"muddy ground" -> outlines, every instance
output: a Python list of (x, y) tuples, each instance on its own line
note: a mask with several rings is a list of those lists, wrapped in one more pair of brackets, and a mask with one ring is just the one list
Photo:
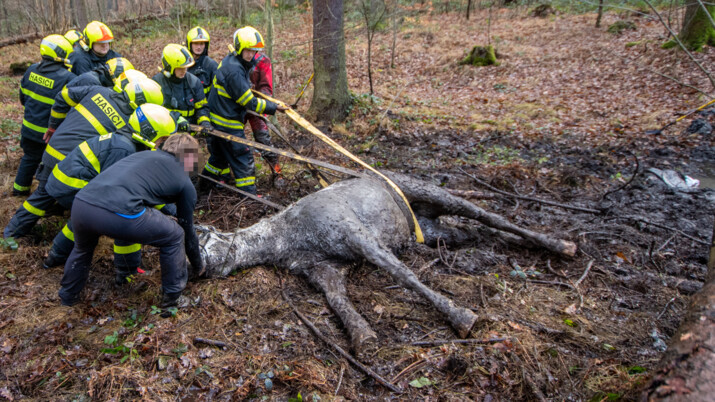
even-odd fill
[[(438, 313), (413, 293), (397, 287), (388, 276), (366, 263), (352, 268), (347, 285), (351, 299), (379, 336), (380, 349), (361, 361), (406, 391), (395, 395), (358, 370), (312, 335), (281, 297), (281, 285), (297, 307), (334, 343), (349, 349), (348, 338), (322, 296), (304, 281), (269, 267), (256, 267), (225, 278), (190, 283), (186, 291), (193, 304), (167, 320), (158, 317), (160, 279), (157, 250), (146, 248), (143, 265), (149, 270), (127, 286), (114, 287), (110, 242), (102, 242), (81, 304), (72, 308), (60, 307), (57, 295), (62, 268), (42, 270), (39, 264), (62, 220), (57, 216), (46, 220), (15, 251), (3, 250), (0, 260), (0, 398), (40, 400), (181, 400), (288, 399), (329, 400), (428, 399), (433, 400), (634, 399), (653, 371), (692, 294), (702, 285), (715, 208), (713, 190), (675, 191), (647, 172), (647, 168), (671, 169), (707, 180), (714, 159), (712, 116), (703, 113), (699, 133), (685, 131), (692, 118), (656, 137), (643, 134), (671, 116), (674, 103), (684, 110), (700, 101), (695, 92), (640, 68), (603, 72), (598, 60), (634, 57), (650, 66), (667, 67), (692, 84), (699, 83), (695, 69), (655, 46), (623, 47), (626, 41), (657, 42), (662, 31), (650, 20), (638, 20), (639, 30), (619, 38), (591, 28), (594, 16), (561, 15), (543, 21), (507, 9), (492, 29), (509, 52), (502, 66), (486, 70), (462, 68), (441, 59), (444, 69), (407, 60), (397, 72), (379, 71), (382, 103), (371, 104), (368, 97), (360, 98), (347, 124), (323, 127), (331, 136), (380, 168), (399, 170), (452, 189), (476, 190), (496, 197), (472, 201), (521, 225), (574, 241), (580, 249), (574, 258), (562, 258), (544, 251), (505, 244), (483, 230), (473, 244), (456, 249), (432, 249), (415, 243), (400, 257), (425, 283), (481, 315), (470, 337), (483, 342), (415, 347), (414, 342), (458, 339)], [(230, 191), (213, 189), (203, 193), (196, 210), (196, 221), (226, 230), (247, 226), (274, 211), (254, 202), (238, 200)], [(482, 41), (481, 14), (453, 48), (438, 33), (439, 22), (449, 19), (448, 34), (464, 24), (460, 16), (419, 14), (417, 23), (403, 28), (402, 50), (420, 49), (425, 39), (457, 56), (469, 42)], [(259, 191), (271, 200), (285, 205), (317, 189), (317, 182), (297, 163), (285, 167), (286, 186), (272, 188), (265, 165), (259, 167)], [(8, 195), (20, 155), (13, 136), (2, 140), (3, 226), (23, 199)], [(348, 164), (282, 119), (291, 141), (312, 157)], [(22, 116), (15, 97), (17, 78), (3, 77), (4, 125), (18, 124)], [(348, 42), (350, 86), (358, 94), (365, 90), (360, 43)], [(591, 214), (499, 195), (474, 182), (470, 174), (503, 191), (599, 211)], [(305, 60), (287, 60), (276, 71), (284, 80), (284, 98), (291, 98)], [(565, 86), (581, 84), (583, 94), (534, 96), (553, 86), (554, 73)], [(414, 70), (434, 75), (433, 83), (388, 99), (410, 82)], [(451, 69), (470, 79), (447, 101), (440, 98), (441, 84), (455, 85)], [(284, 36), (299, 42), (306, 17), (287, 21)], [(575, 44), (564, 55), (556, 45), (567, 32)], [(198, 337), (224, 342), (224, 349), (194, 341)], [(536, 54), (543, 41), (556, 47), (539, 58)], [(160, 37), (140, 45), (159, 50)], [(610, 23), (623, 16), (607, 14)], [(138, 65), (154, 65), (139, 57)], [(712, 58), (708, 48), (701, 58)], [(14, 48), (17, 55), (31, 52)]]

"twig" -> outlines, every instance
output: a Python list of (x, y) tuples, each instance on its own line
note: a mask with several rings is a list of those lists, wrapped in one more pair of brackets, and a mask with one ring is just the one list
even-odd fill
[(425, 365), (428, 361), (428, 360), (424, 358), (414, 362), (408, 366), (399, 373), (394, 377), (393, 376), (392, 382), (396, 382), (398, 380), (407, 373), (421, 367)]
[(658, 321), (667, 310), (670, 305), (670, 304), (674, 302), (676, 298), (674, 297), (667, 302), (664, 308), (658, 316), (657, 315), (657, 319)]
[(586, 277), (590, 270), (594, 262), (594, 260), (591, 260), (587, 265), (581, 277), (574, 283), (574, 287), (577, 288), (580, 284)]
[(643, 0), (653, 11), (663, 25), (669, 32), (680, 47), (688, 56), (708, 78), (713, 88), (715, 88), (715, 81), (708, 71), (696, 60), (692, 54), (684, 45), (678, 37), (676, 33), (667, 25), (660, 14), (655, 8), (649, 0)]
[(689, 239), (704, 245), (710, 245), (710, 242), (705, 241), (689, 235), (678, 229), (664, 225), (652, 222), (642, 217), (638, 216), (622, 216), (620, 217), (616, 216), (612, 219), (629, 219), (642, 222), (659, 228), (680, 233), (683, 236)]
[(485, 340), (481, 339), (467, 339), (445, 340), (423, 341), (417, 341), (410, 344), (412, 346), (438, 346), (451, 343), (458, 344), (487, 344), (491, 343), (500, 342), (510, 339), (505, 337), (503, 338), (493, 338)]
[(568, 279), (569, 278), (565, 275), (554, 270), (551, 266), (550, 259), (548, 259), (546, 264), (547, 268), (548, 271), (553, 274), (564, 279)]
[(340, 377), (339, 378), (338, 384), (335, 390), (334, 395), (336, 395), (336, 397), (341, 386), (342, 381), (345, 368), (345, 366), (343, 365), (341, 365)]
[(201, 343), (226, 349), (228, 345), (225, 342), (221, 341), (204, 338), (198, 337), (194, 337), (193, 342), (196, 343)]
[(327, 345), (334, 349), (343, 357), (362, 371), (372, 377), (378, 382), (392, 391), (396, 393), (403, 393), (402, 389), (392, 384), (383, 378), (378, 374), (355, 359), (338, 345), (327, 338), (321, 333), (317, 327), (310, 322), (294, 305), (286, 293), (283, 287), (282, 279), (279, 275), (279, 282), (282, 296), (286, 302), (291, 308), (298, 318), (308, 327), (309, 327), (316, 336)]
[(624, 189), (631, 184), (636, 177), (639, 173), (640, 167), (638, 157), (630, 151), (626, 151), (630, 154), (634, 156), (636, 165), (635, 171), (631, 177), (626, 183), (619, 187), (613, 190), (606, 192), (601, 198), (601, 200), (605, 199), (607, 196), (611, 194), (619, 191)]
[(644, 67), (648, 70), (652, 72), (665, 78), (669, 79), (682, 86), (684, 86), (692, 89), (700, 93), (701, 94), (709, 97), (711, 95), (692, 85), (682, 82), (675, 78), (657, 71), (646, 67)]
[(573, 206), (535, 198), (521, 196), (504, 191), (498, 189), (479, 179), (473, 175), (468, 173), (461, 168), (458, 168), (461, 172), (471, 178), (479, 184), (491, 190), (502, 195), (523, 200), (536, 202), (557, 207), (590, 213), (599, 214), (601, 211), (595, 209)]

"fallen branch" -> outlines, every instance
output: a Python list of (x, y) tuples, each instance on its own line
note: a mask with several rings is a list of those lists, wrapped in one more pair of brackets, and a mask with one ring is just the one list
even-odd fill
[(528, 197), (518, 195), (501, 190), (494, 187), (472, 175), (463, 170), (464, 169), (458, 168), (461, 172), (474, 180), (474, 181), (490, 190), (502, 195), (518, 199), (535, 202), (567, 209), (590, 213), (599, 214), (601, 211), (595, 209), (580, 207), (564, 204), (558, 203), (551, 201)]
[(423, 341), (417, 341), (410, 344), (412, 346), (438, 346), (451, 343), (456, 344), (487, 344), (491, 343), (502, 342), (509, 339), (504, 337), (505, 338), (495, 338), (483, 340), (484, 339), (461, 339), (445, 340)]
[(710, 242), (696, 238), (687, 234), (680, 230), (672, 227), (652, 222), (640, 216), (616, 216), (612, 219), (629, 219), (642, 222), (646, 224), (649, 224), (656, 227), (667, 230), (677, 232), (683, 236), (689, 239), (697, 242), (704, 245), (710, 245)]
[(460, 197), (468, 199), (474, 199), (491, 200), (497, 197), (492, 194), (488, 194), (472, 190), (460, 190), (446, 189), (451, 194)]
[(370, 376), (393, 392), (398, 393), (403, 393), (402, 389), (394, 385), (383, 378), (378, 374), (355, 359), (338, 345), (327, 338), (296, 308), (286, 293), (283, 287), (282, 279), (280, 276), (279, 279), (280, 287), (282, 296), (286, 302), (291, 308), (298, 318), (323, 342), (334, 349), (343, 357), (362, 371)]
[(228, 345), (227, 343), (221, 341), (213, 340), (205, 338), (198, 337), (194, 337), (193, 342), (196, 343), (201, 343), (222, 348), (222, 349), (226, 349)]
[(594, 260), (590, 260), (588, 264), (581, 277), (575, 282), (574, 287), (577, 288), (580, 284), (586, 277), (590, 270), (594, 262)]

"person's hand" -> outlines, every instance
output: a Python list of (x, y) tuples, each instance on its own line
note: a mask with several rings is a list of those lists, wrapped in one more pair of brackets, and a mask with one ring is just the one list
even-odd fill
[(49, 143), (50, 140), (52, 136), (56, 130), (55, 128), (48, 128), (43, 137), (43, 139), (45, 143)]
[(177, 125), (178, 131), (187, 132), (189, 132), (189, 121), (182, 116), (180, 117), (179, 117), (177, 121)]
[(211, 123), (207, 121), (204, 121), (200, 123), (201, 129), (200, 133), (205, 135), (213, 131), (213, 127)]
[(283, 104), (277, 104), (276, 109), (278, 111), (284, 112), (290, 109), (291, 108)]

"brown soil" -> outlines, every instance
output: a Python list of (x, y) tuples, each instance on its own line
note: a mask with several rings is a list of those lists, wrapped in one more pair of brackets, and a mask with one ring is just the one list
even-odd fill
[[(674, 169), (690, 175), (713, 161), (712, 134), (681, 134), (691, 118), (655, 137), (643, 133), (671, 119), (674, 110), (687, 110), (704, 102), (695, 91), (655, 73), (659, 72), (708, 90), (707, 82), (682, 54), (658, 48), (663, 30), (651, 19), (636, 19), (638, 30), (614, 36), (594, 27), (595, 15), (536, 18), (503, 9), (492, 23), (492, 40), (504, 56), (499, 67), (476, 68), (456, 65), (468, 49), (486, 41), (485, 12), (466, 22), (461, 15), (416, 15), (407, 17), (399, 34), (397, 68), (389, 69), (390, 33), (379, 35), (373, 59), (378, 104), (360, 96), (348, 123), (325, 128), (334, 138), (379, 167), (403, 171), (458, 190), (481, 189), (465, 173), (477, 176), (506, 191), (603, 210), (597, 216), (509, 198), (475, 202), (524, 226), (578, 242), (579, 252), (574, 259), (563, 259), (542, 251), (511, 247), (484, 235), (467, 248), (437, 250), (414, 244), (401, 258), (425, 283), (481, 315), (471, 335), (485, 343), (411, 346), (417, 341), (457, 339), (442, 318), (416, 295), (395, 286), (388, 276), (369, 265), (354, 266), (348, 278), (348, 293), (380, 338), (380, 349), (362, 362), (406, 391), (396, 396), (353, 367), (310, 333), (280, 296), (280, 278), (297, 308), (334, 342), (348, 350), (348, 338), (320, 293), (299, 279), (269, 267), (257, 267), (224, 279), (191, 283), (186, 291), (193, 304), (167, 320), (152, 312), (159, 299), (158, 253), (147, 247), (143, 265), (152, 269), (121, 289), (114, 286), (110, 242), (102, 242), (81, 304), (72, 308), (60, 307), (57, 295), (62, 268), (43, 270), (39, 266), (61, 221), (58, 216), (46, 220), (15, 250), (0, 253), (0, 397), (40, 400), (178, 400), (287, 399), (301, 393), (304, 399), (505, 400), (635, 398), (662, 355), (662, 343), (675, 333), (690, 294), (703, 283), (708, 247), (684, 235), (709, 243), (714, 209), (712, 191), (675, 192), (644, 172), (647, 167)], [(278, 97), (292, 102), (299, 84), (309, 76), (310, 15), (296, 14), (277, 25), (279, 38), (274, 55)], [(245, 227), (274, 211), (257, 203), (242, 201), (226, 190), (213, 190), (200, 198), (195, 220), (227, 230)], [(318, 188), (302, 165), (286, 163), (286, 187), (271, 188), (267, 166), (259, 167), (259, 192), (285, 205)], [(8, 196), (21, 153), (15, 137), (0, 139), (0, 187), (4, 189), (0, 223), (4, 225), (23, 199)], [(154, 71), (163, 44), (180, 38), (170, 28), (149, 37), (136, 37), (132, 51), (127, 40), (116, 44), (145, 73)], [(364, 42), (358, 29), (348, 28), (349, 85), (356, 95), (368, 92)], [(0, 104), (5, 124), (20, 123), (23, 111), (17, 100), (18, 77), (1, 76)], [(311, 156), (347, 164), (280, 117), (291, 141)], [(211, 55), (220, 60), (233, 27), (207, 24), (214, 39)], [(2, 70), (15, 60), (34, 58), (34, 46), (13, 46), (0, 55)], [(601, 197), (625, 183), (636, 172), (633, 153), (639, 158), (638, 177), (623, 190)], [(227, 343), (225, 350), (192, 341), (195, 336)], [(425, 376), (433, 384), (419, 388), (408, 384)], [(695, 56), (712, 66), (711, 48)], [(309, 89), (298, 110), (307, 110), (311, 94)], [(604, 27), (619, 17), (606, 14)], [(672, 228), (663, 230), (642, 219)], [(589, 263), (590, 272), (578, 283)]]

